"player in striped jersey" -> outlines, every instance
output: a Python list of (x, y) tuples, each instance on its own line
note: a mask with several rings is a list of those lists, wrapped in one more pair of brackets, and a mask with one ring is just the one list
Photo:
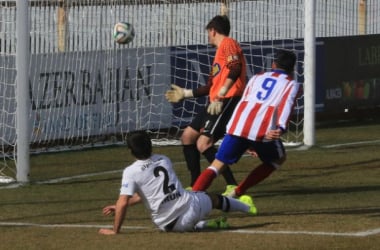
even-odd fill
[(222, 171), (225, 164), (232, 164), (237, 162), (243, 154), (247, 151), (256, 156), (263, 162), (249, 173), (250, 174), (228, 195), (232, 197), (238, 197), (244, 194), (248, 188), (252, 187), (266, 178), (284, 162), (286, 158), (286, 153), (280, 137), (286, 131), (288, 120), (294, 105), (295, 99), (298, 94), (299, 88), (299, 84), (292, 78), (297, 56), (292, 52), (284, 50), (279, 50), (276, 54), (271, 71), (254, 75), (249, 81), (244, 91), (242, 98), (236, 107), (232, 116), (227, 126), (227, 133), (217, 153), (216, 158), (212, 163), (199, 177), (193, 187), (193, 190), (206, 190), (211, 184), (214, 178)]
[(127, 211), (127, 207), (142, 201), (150, 213), (154, 224), (164, 231), (180, 232), (207, 229), (223, 229), (229, 226), (224, 220), (203, 220), (213, 208), (221, 210), (225, 212), (234, 211), (239, 211), (252, 215), (256, 215), (256, 209), (252, 204), (248, 204), (232, 198), (214, 194), (208, 194), (204, 192), (195, 192), (184, 190), (174, 171), (171, 161), (166, 156), (152, 153), (152, 145), (149, 136), (143, 131), (129, 133), (126, 143), (137, 160), (124, 169), (119, 198), (115, 205), (106, 206), (103, 210), (104, 215), (114, 214), (114, 222), (113, 229), (104, 228), (99, 230), (99, 234), (111, 235), (119, 233)]

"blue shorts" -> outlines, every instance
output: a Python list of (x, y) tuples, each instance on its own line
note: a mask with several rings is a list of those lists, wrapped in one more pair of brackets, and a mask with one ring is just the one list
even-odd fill
[(270, 164), (275, 161), (284, 158), (286, 153), (285, 149), (281, 140), (276, 140), (261, 142), (263, 141), (252, 141), (245, 138), (235, 136), (227, 134), (224, 138), (222, 143), (220, 146), (216, 155), (216, 159), (230, 165), (237, 162), (246, 151), (247, 149), (251, 149), (257, 152), (259, 158), (262, 162)]

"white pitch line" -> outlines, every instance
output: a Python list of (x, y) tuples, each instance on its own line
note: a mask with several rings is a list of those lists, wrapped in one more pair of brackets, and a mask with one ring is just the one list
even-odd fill
[(76, 179), (85, 178), (102, 175), (118, 173), (123, 171), (123, 169), (119, 170), (114, 170), (101, 172), (85, 174), (77, 175), (75, 176), (58, 178), (44, 181), (38, 181), (34, 183), (38, 184), (48, 184), (59, 183), (64, 181)]
[[(110, 225), (98, 225), (78, 224), (45, 224), (33, 223), (13, 222), (0, 222), (0, 226), (6, 226), (25, 227), (35, 227), (54, 228), (111, 228), (114, 226)], [(123, 229), (137, 229), (135, 230), (149, 229), (149, 227), (135, 226), (122, 226)]]
[(337, 144), (321, 146), (323, 148), (334, 148), (344, 146), (358, 145), (365, 144), (373, 144), (380, 143), (380, 140), (372, 140), (368, 141), (364, 141), (358, 142), (347, 143)]
[[(262, 230), (221, 230), (220, 232), (238, 233), (245, 234), (272, 234), (295, 235), (314, 235), (331, 236), (354, 237), (365, 237), (373, 235), (380, 234), (380, 228), (370, 230), (355, 232), (349, 232), (345, 233), (333, 232), (311, 231), (284, 231)], [(12, 222), (0, 222), (0, 226), (30, 227), (56, 228), (113, 228), (109, 225), (100, 225), (78, 224), (44, 224), (34, 223)], [(135, 226), (123, 226), (122, 229), (137, 230), (152, 229), (151, 227)]]

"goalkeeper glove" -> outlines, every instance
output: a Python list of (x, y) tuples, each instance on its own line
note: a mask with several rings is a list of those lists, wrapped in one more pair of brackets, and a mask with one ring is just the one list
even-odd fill
[[(221, 113), (223, 105), (223, 102), (219, 100), (214, 100), (216, 101), (211, 102), (208, 107), (207, 110), (208, 113), (212, 115), (217, 115)], [(222, 86), (218, 94), (218, 98), (224, 98), (224, 97), (228, 91), (228, 88), (224, 86)]]
[(168, 90), (165, 94), (166, 99), (170, 102), (175, 103), (181, 101), (182, 99), (189, 98), (193, 97), (193, 91), (190, 89), (188, 89), (182, 88), (174, 84), (172, 84), (171, 87), (173, 89)]
[(207, 109), (207, 112), (212, 115), (216, 115), (220, 114), (222, 110), (223, 102), (221, 101), (215, 101), (210, 103)]

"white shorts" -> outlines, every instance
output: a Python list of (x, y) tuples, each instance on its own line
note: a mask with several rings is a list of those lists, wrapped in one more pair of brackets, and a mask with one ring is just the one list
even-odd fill
[(190, 198), (188, 203), (189, 205), (188, 210), (178, 217), (177, 221), (174, 226), (172, 230), (174, 232), (180, 232), (193, 231), (196, 224), (200, 221), (206, 218), (207, 215), (211, 212), (212, 208), (212, 203), (210, 197), (204, 192), (190, 192)]

